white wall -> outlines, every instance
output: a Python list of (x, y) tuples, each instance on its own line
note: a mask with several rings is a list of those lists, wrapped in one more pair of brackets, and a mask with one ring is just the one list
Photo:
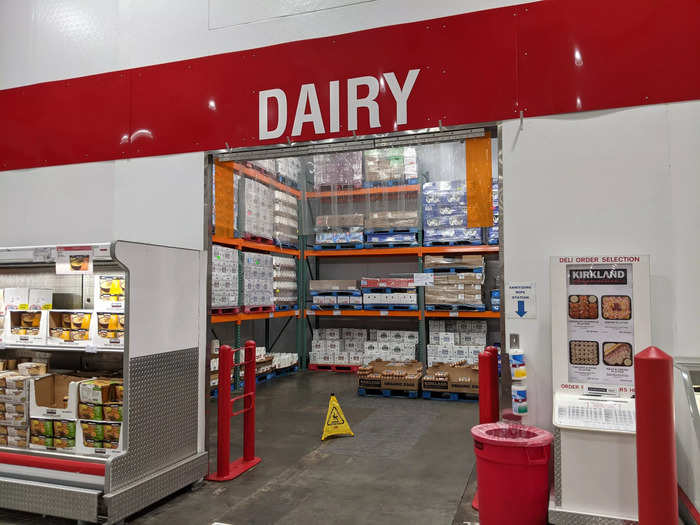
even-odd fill
[[(0, 0), (0, 89), (197, 57), (325, 36), (521, 3), (510, 0), (368, 0), (358, 3), (354, 0), (290, 0), (282, 2), (251, 0), (236, 0), (236, 12), (230, 9), (231, 0), (62, 0)], [(326, 9), (326, 7), (356, 2), (343, 7)]]
[(700, 193), (697, 167), (700, 163), (700, 132), (696, 123), (700, 117), (700, 101), (619, 110), (527, 119), (519, 133), (519, 121), (508, 121), (503, 126), (505, 281), (535, 281), (537, 286), (537, 320), (507, 319), (507, 333), (519, 333), (521, 346), (528, 356), (528, 392), (532, 423), (551, 428), (552, 388), (548, 256), (612, 253), (651, 255), (652, 343), (673, 355), (700, 355), (699, 304), (696, 297), (700, 282), (698, 270), (700, 215), (696, 203)]
[(203, 197), (204, 157), (202, 152), (149, 158), (0, 172), (0, 247), (51, 244), (73, 244), (103, 242), (118, 239), (196, 249), (203, 247)]

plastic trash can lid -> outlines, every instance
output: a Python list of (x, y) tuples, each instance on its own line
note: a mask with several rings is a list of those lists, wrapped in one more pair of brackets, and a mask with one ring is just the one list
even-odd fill
[(471, 432), (474, 439), (489, 444), (499, 446), (524, 447), (540, 447), (550, 445), (553, 439), (553, 435), (549, 432), (538, 427), (498, 422), (478, 425), (472, 427)]

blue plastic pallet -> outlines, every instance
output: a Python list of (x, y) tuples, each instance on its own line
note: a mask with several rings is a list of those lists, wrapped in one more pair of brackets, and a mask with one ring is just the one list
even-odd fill
[(275, 377), (281, 377), (285, 376), (290, 375), (297, 372), (298, 370), (298, 365), (291, 365), (293, 366), (274, 370), (274, 373)]
[(386, 180), (384, 181), (366, 181), (362, 184), (364, 188), (369, 188), (386, 187), (401, 186), (409, 183), (403, 180)]
[(298, 309), (298, 305), (294, 304), (295, 305), (290, 305), (285, 304), (281, 305), (275, 305), (275, 311), (285, 311), (296, 310)]
[(410, 247), (414, 247), (419, 246), (418, 241), (406, 241), (404, 242), (368, 242), (364, 243), (364, 248), (393, 248)]
[(415, 233), (419, 232), (417, 227), (407, 227), (405, 228), (366, 228), (365, 231), (366, 234), (380, 233), (387, 234), (394, 234)]
[(362, 310), (362, 305), (355, 304), (329, 305), (312, 304), (311, 307), (312, 310), (322, 310), (320, 311), (326, 310), (330, 311), (331, 310)]
[(413, 399), (418, 399), (418, 391), (408, 390), (401, 390), (379, 389), (372, 389), (358, 388), (358, 395), (365, 397), (397, 397)]
[(293, 249), (295, 250), (299, 248), (296, 246), (298, 245), (282, 241), (276, 240), (275, 240), (275, 245), (285, 249)]
[(483, 267), (478, 267), (473, 269), (465, 268), (458, 268), (441, 267), (437, 268), (428, 268), (424, 269), (424, 272), (429, 273), (483, 273), (484, 269)]
[(275, 178), (278, 182), (282, 183), (288, 186), (298, 190), (298, 185), (297, 181), (295, 181), (287, 177), (280, 174), (276, 174)]
[(432, 400), (448, 401), (469, 402), (478, 402), (478, 395), (450, 392), (443, 392), (423, 391), (421, 396), (425, 399)]
[(460, 305), (435, 304), (431, 305), (425, 305), (426, 310), (431, 311), (472, 311), (481, 312), (485, 311), (485, 305)]
[(318, 251), (323, 250), (333, 250), (356, 249), (362, 249), (364, 244), (360, 242), (354, 243), (347, 243), (325, 244), (314, 244), (313, 249)]
[(311, 290), (310, 292), (311, 296), (361, 296), (362, 292), (359, 290), (348, 290), (326, 291), (319, 291)]
[(383, 310), (406, 311), (412, 311), (418, 309), (418, 305), (400, 304), (370, 304), (372, 305), (365, 304), (364, 307), (365, 310)]
[(366, 287), (361, 289), (363, 294), (376, 293), (385, 293), (383, 294), (392, 293), (406, 293), (406, 290), (416, 290), (415, 286), (412, 288), (384, 287)]

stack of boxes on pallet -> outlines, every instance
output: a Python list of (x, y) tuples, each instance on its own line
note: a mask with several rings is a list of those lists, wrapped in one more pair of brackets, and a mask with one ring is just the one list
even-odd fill
[(291, 247), (296, 247), (298, 243), (298, 217), (297, 213), (298, 201), (293, 195), (277, 190), (274, 190), (274, 219), (273, 238), (280, 246)]
[(416, 289), (413, 278), (394, 278), (372, 277), (364, 277), (361, 279), (362, 295), (362, 300), (365, 309), (376, 310), (384, 309), (391, 310), (417, 310), (417, 296)]
[(273, 240), (273, 211), (275, 202), (272, 189), (264, 184), (250, 178), (245, 178), (244, 191), (242, 196), (238, 200), (238, 205), (242, 208), (244, 220), (243, 221), (242, 230), (244, 237), (266, 239)]
[(300, 180), (302, 177), (302, 160), (298, 157), (290, 157), (286, 158), (281, 158), (276, 160), (276, 166), (277, 174), (281, 182), (289, 186), (297, 188)]
[(410, 184), (417, 184), (417, 173), (416, 150), (412, 147), (398, 148), (387, 148), (364, 151), (364, 181), (366, 187), (389, 185)]
[(238, 273), (239, 259), (239, 254), (238, 250), (213, 244), (212, 249), (211, 303), (213, 308), (226, 308), (237, 307), (239, 304)]
[(242, 276), (244, 284), (242, 298), (242, 303), (245, 309), (256, 307), (272, 307), (274, 302), (273, 260), (271, 255), (258, 253), (244, 252), (243, 257)]
[(431, 366), (436, 363), (463, 363), (471, 365), (478, 365), (478, 355), (484, 348), (486, 344), (487, 324), (484, 320), (450, 319), (431, 319), (428, 324), (429, 334), (429, 342), (427, 349), (428, 365)]
[(364, 346), (367, 340), (367, 329), (341, 328), (314, 329), (311, 351), (309, 355), (310, 363), (314, 364), (335, 365), (361, 365), (363, 360), (364, 352)]
[(402, 210), (400, 211), (374, 211), (369, 213), (365, 221), (365, 235), (366, 247), (370, 248), (377, 247), (387, 247), (414, 246), (418, 245), (417, 233), (418, 229), (418, 214), (417, 210)]
[(313, 156), (314, 180), (314, 189), (319, 190), (350, 188), (358, 188), (362, 187), (362, 152), (348, 152), (320, 155)]
[(366, 364), (377, 359), (386, 361), (397, 362), (409, 361), (415, 359), (416, 355), (416, 346), (418, 342), (418, 331), (370, 329), (369, 334), (369, 339), (364, 346), (364, 351), (363, 364)]
[(467, 203), (466, 186), (466, 180), (450, 181), (430, 182), (423, 184), (423, 220), (424, 232), (423, 236), (424, 244), (428, 246), (433, 244), (458, 243), (481, 244), (481, 228), (468, 228), (466, 208)]
[(309, 285), (312, 298), (312, 309), (322, 310), (325, 309), (360, 309), (362, 306), (362, 297), (360, 289), (356, 280), (311, 280)]
[(287, 310), (297, 304), (297, 284), (296, 259), (289, 257), (273, 256), (273, 271), (274, 303), (276, 310)]
[(347, 245), (352, 248), (362, 248), (364, 237), (364, 216), (361, 212), (352, 214), (336, 215), (318, 215), (315, 222), (315, 244), (320, 247), (324, 245)]
[(470, 310), (481, 311), (485, 309), (482, 292), (482, 286), (484, 282), (484, 257), (477, 255), (462, 255), (436, 256), (426, 255), (424, 259), (425, 270), (434, 274), (433, 286), (425, 286), (425, 302), (429, 309), (438, 310)]
[(394, 393), (398, 393), (413, 398), (417, 397), (424, 371), (424, 365), (418, 361), (394, 362), (377, 359), (358, 369), (358, 391), (359, 395), (376, 394), (380, 391), (388, 398)]

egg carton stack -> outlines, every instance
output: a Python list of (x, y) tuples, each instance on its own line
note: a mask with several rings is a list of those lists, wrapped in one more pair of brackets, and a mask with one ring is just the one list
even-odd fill
[(244, 252), (243, 257), (242, 276), (244, 285), (242, 293), (242, 305), (245, 307), (270, 306), (274, 306), (273, 265), (272, 255), (248, 252)]
[(296, 248), (298, 241), (298, 219), (297, 210), (298, 202), (295, 197), (287, 193), (275, 189), (274, 194), (274, 221), (273, 236), (278, 245), (292, 247)]
[(297, 278), (296, 260), (289, 257), (273, 256), (273, 274), (274, 304), (277, 309), (288, 309), (298, 303)]
[(314, 188), (317, 190), (323, 190), (345, 188), (358, 188), (362, 187), (362, 173), (363, 169), (362, 152), (344, 152), (321, 155), (315, 155), (313, 158), (314, 174)]
[(293, 187), (298, 187), (299, 183), (303, 176), (302, 172), (303, 168), (301, 159), (298, 157), (290, 157), (286, 158), (281, 158), (276, 160), (276, 166), (277, 174), (281, 182)]
[(243, 236), (269, 240), (273, 240), (274, 212), (274, 195), (271, 188), (250, 178), (245, 178), (243, 194), (239, 196), (238, 203), (242, 208), (244, 217), (244, 223), (242, 227)]
[(450, 181), (430, 182), (423, 184), (423, 226), (424, 232), (423, 239), (425, 245), (450, 243), (471, 244), (482, 244), (481, 228), (467, 228), (467, 207), (466, 180), (462, 181)]
[(448, 363), (465, 362), (470, 365), (478, 365), (478, 355), (484, 348), (486, 344), (487, 326), (486, 321), (461, 319), (453, 320), (431, 319), (428, 324), (429, 332), (429, 342), (427, 346), (428, 366), (433, 366), (434, 362)]
[(312, 347), (309, 355), (310, 363), (315, 364), (331, 364), (354, 365), (361, 365), (364, 359), (364, 346), (367, 340), (368, 335), (366, 329), (344, 328), (325, 328), (315, 330), (313, 334)]
[(239, 250), (217, 245), (212, 245), (212, 281), (211, 299), (213, 308), (227, 308), (239, 306), (238, 269), (239, 267)]
[(370, 329), (369, 339), (365, 344), (365, 348), (363, 364), (366, 364), (376, 359), (380, 359), (386, 361), (403, 362), (415, 359), (416, 351), (416, 346), (418, 342), (418, 331)]

